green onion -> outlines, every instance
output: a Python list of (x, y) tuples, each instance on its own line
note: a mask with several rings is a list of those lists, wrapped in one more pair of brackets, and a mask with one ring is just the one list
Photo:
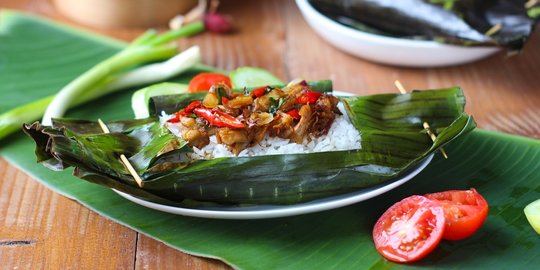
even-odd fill
[(272, 97), (270, 97), (270, 102), (271, 104), (269, 109), (269, 113), (275, 115), (279, 109), (283, 104), (285, 101), (285, 99), (284, 98), (280, 98), (276, 99)]
[[(200, 50), (196, 45), (164, 62), (147, 65), (133, 70), (122, 75), (111, 78), (101, 85), (90, 91), (85, 92), (81, 97), (76, 99), (69, 107), (73, 107), (95, 99), (107, 94), (127, 88), (151, 83), (167, 79), (175, 76), (194, 66), (199, 66), (200, 58)], [(14, 132), (20, 130), (22, 124), (31, 122), (37, 120), (42, 117), (45, 111), (55, 96), (52, 95), (36, 101), (17, 107), (0, 115), (0, 140)]]
[(48, 105), (52, 100), (54, 96), (49, 96), (15, 108), (1, 114), (0, 115), (0, 139), (4, 138), (13, 133), (20, 130), (23, 123), (31, 122), (40, 118), (43, 114), (45, 110)]
[[(115, 91), (160, 81), (173, 77), (196, 65), (200, 65), (200, 51), (198, 47), (192, 47), (179, 54), (177, 48), (166, 44), (177, 38), (196, 34), (204, 30), (203, 22), (196, 22), (160, 35), (155, 30), (149, 30), (137, 38), (127, 47), (119, 53), (100, 63), (64, 87), (56, 96), (52, 95), (17, 107), (0, 115), (0, 139), (4, 138), (20, 129), (23, 123), (28, 123), (38, 120), (45, 114), (43, 122), (49, 125), (51, 118), (62, 116), (67, 109), (87, 102)], [(147, 63), (167, 59), (167, 61), (149, 64)]]
[(230, 98), (227, 95), (226, 91), (223, 87), (219, 86), (216, 90), (216, 94), (218, 99), (218, 104), (221, 105), (222, 105), (222, 101), (223, 97), (228, 98)]
[[(62, 116), (72, 104), (76, 102), (79, 97), (88, 95), (92, 92), (97, 92), (90, 95), (99, 95), (99, 91), (107, 91), (107, 87), (95, 87), (102, 86), (110, 78), (137, 66), (156, 61), (168, 59), (177, 54), (177, 47), (167, 44), (180, 37), (189, 36), (200, 32), (204, 30), (204, 26), (202, 22), (196, 22), (187, 25), (179, 29), (174, 30), (158, 35), (152, 30), (144, 34), (135, 40), (130, 46), (95, 66), (80, 76), (60, 90), (53, 99), (45, 111), (42, 122), (45, 125), (52, 125), (52, 118), (57, 118)], [(148, 75), (151, 77), (160, 73)]]

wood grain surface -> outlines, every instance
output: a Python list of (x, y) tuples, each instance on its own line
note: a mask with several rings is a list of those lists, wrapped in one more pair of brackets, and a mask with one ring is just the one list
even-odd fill
[[(236, 31), (228, 35), (215, 35), (207, 33), (181, 41), (179, 46), (201, 45), (204, 63), (226, 69), (247, 65), (263, 67), (288, 80), (298, 77), (315, 80), (328, 78), (334, 80), (335, 88), (360, 94), (368, 94), (397, 91), (392, 82), (399, 79), (407, 89), (420, 89), (444, 87), (458, 85), (464, 89), (468, 100), (467, 111), (474, 116), (481, 128), (540, 138), (540, 88), (538, 83), (540, 74), (540, 33), (539, 28), (520, 55), (509, 58), (503, 53), (472, 64), (446, 68), (426, 69), (393, 67), (373, 63), (350, 56), (332, 47), (319, 38), (304, 21), (293, 1), (281, 0), (254, 1), (224, 0), (219, 10), (234, 17)], [(0, 158), (0, 268), (7, 269), (229, 269), (227, 265), (219, 261), (188, 255), (106, 219), (62, 196), (52, 192)], [(116, 29), (102, 30), (79, 25), (59, 14), (51, 3), (45, 0), (0, 0), (0, 7), (23, 10), (124, 40), (130, 40), (145, 29)]]

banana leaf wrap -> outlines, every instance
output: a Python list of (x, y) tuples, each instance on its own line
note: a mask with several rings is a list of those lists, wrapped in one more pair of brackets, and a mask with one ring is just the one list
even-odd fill
[[(182, 139), (173, 135), (160, 124), (156, 116), (146, 119), (108, 122), (111, 133), (105, 135), (95, 121), (56, 119), (52, 127), (42, 126), (38, 123), (24, 126), (25, 132), (36, 141), (36, 155), (39, 162), (52, 169), (61, 170), (69, 166), (75, 167), (75, 176), (151, 201), (168, 204), (189, 204), (196, 202), (226, 204), (292, 204), (349, 192), (385, 183), (407, 172), (430, 154), (459, 136), (472, 130), (475, 126), (474, 120), (464, 112), (465, 99), (461, 88), (414, 91), (407, 94), (386, 94), (356, 97), (340, 97), (354, 126), (360, 131), (362, 148), (357, 150), (301, 154), (275, 155), (248, 157), (218, 158), (211, 160), (187, 161), (180, 152), (191, 150)], [(201, 93), (154, 97), (151, 104), (153, 112), (175, 112), (193, 100), (203, 98)], [(144, 185), (141, 189), (117, 158), (124, 153), (130, 160), (143, 179)], [(438, 135), (434, 143), (427, 135), (422, 125), (425, 120)]]
[[(534, 27), (540, 16), (540, 5), (526, 5), (526, 0), (401, 0), (397, 1), (387, 0), (310, 0), (311, 4), (322, 13), (339, 22), (362, 31), (391, 36), (433, 40), (445, 43), (464, 45), (495, 45), (505, 47), (512, 51), (520, 50), (532, 32)], [(494, 33), (486, 34), (493, 27), (498, 24), (502, 25), (500, 29)]]

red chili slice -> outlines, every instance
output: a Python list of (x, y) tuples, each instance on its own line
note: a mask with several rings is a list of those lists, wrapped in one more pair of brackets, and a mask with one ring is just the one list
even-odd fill
[(192, 102), (187, 106), (183, 109), (176, 113), (169, 119), (168, 118), (167, 122), (172, 123), (176, 123), (180, 122), (180, 117), (183, 116), (187, 116), (191, 114), (192, 114), (194, 109), (201, 106), (202, 104), (202, 102), (197, 100)]
[(202, 104), (202, 102), (197, 100), (192, 102), (181, 111), (178, 113), (181, 113), (182, 116), (185, 116), (191, 114), (195, 108), (200, 107)]
[(228, 105), (229, 99), (227, 97), (223, 97), (221, 98), (222, 100), (222, 104), (226, 105), (227, 103)]
[(172, 123), (176, 123), (180, 122), (180, 117), (179, 113), (177, 113), (173, 115), (172, 116), (171, 118), (167, 120), (167, 122)]
[(312, 104), (316, 102), (317, 100), (322, 94), (318, 92), (312, 91), (307, 91), (297, 98), (297, 102), (301, 104)]
[(253, 90), (252, 92), (255, 97), (260, 97), (264, 95), (265, 94), (267, 90), (267, 86), (262, 86), (264, 87), (260, 87)]
[(300, 117), (299, 110), (295, 109), (293, 110), (291, 110), (287, 112), (287, 114), (296, 119), (299, 119)]
[(245, 124), (236, 118), (224, 112), (218, 110), (214, 110), (205, 108), (197, 108), (193, 110), (196, 115), (201, 117), (208, 121), (212, 125), (217, 127), (240, 128), (246, 128)]

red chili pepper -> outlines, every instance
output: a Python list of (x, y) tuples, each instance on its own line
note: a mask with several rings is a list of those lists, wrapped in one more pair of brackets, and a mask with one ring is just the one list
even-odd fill
[(299, 111), (300, 110), (295, 109), (293, 110), (291, 110), (286, 113), (295, 119), (299, 119), (300, 118)]
[(192, 102), (182, 110), (179, 112), (181, 116), (186, 116), (192, 113), (194, 109), (201, 106), (202, 104), (202, 102), (197, 100)]
[(187, 106), (183, 109), (176, 113), (169, 119), (166, 121), (172, 123), (176, 123), (180, 122), (180, 117), (183, 116), (187, 116), (191, 114), (192, 114), (194, 109), (201, 106), (203, 102), (199, 101), (193, 101)]
[(312, 91), (306, 91), (306, 92), (301, 95), (301, 96), (297, 98), (297, 102), (301, 104), (312, 104), (316, 102), (317, 100), (322, 94), (318, 92)]
[(267, 90), (267, 86), (262, 86), (264, 87), (260, 87), (253, 90), (252, 92), (255, 97), (260, 97), (264, 95), (265, 94)]
[(171, 118), (167, 120), (167, 122), (172, 123), (176, 123), (180, 122), (180, 117), (179, 113), (175, 113), (177, 114), (174, 114)]
[(201, 117), (208, 121), (211, 125), (219, 127), (238, 128), (246, 128), (245, 124), (236, 118), (224, 112), (218, 110), (214, 110), (205, 108), (197, 108), (193, 110), (196, 115)]
[(221, 98), (222, 100), (222, 104), (226, 105), (227, 103), (228, 105), (229, 99), (227, 97), (223, 97)]

